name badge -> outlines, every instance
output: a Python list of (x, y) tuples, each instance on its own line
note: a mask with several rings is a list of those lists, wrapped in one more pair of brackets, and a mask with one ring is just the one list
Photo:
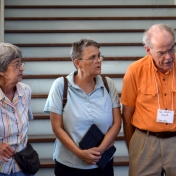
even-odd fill
[(166, 123), (171, 123), (172, 125), (174, 118), (174, 111), (164, 110), (158, 109), (157, 118), (157, 122)]

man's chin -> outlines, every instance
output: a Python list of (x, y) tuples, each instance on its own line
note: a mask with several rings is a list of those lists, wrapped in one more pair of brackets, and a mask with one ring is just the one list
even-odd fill
[(171, 62), (165, 63), (164, 62), (161, 66), (160, 64), (160, 67), (167, 70), (171, 69), (174, 63), (172, 60)]

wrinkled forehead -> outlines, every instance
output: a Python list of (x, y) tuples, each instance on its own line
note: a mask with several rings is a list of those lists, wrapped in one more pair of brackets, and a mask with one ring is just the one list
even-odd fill
[(173, 41), (174, 39), (171, 33), (172, 32), (170, 32), (161, 26), (157, 25), (156, 25), (154, 26), (153, 26), (149, 29), (148, 34), (153, 38), (154, 37), (158, 38), (165, 37), (167, 38), (168, 37), (172, 39)]
[(21, 62), (21, 58), (17, 58), (13, 59), (10, 63), (10, 64), (13, 63), (11, 64), (16, 63), (20, 63)]
[(82, 54), (83, 55), (88, 54), (92, 55), (93, 54), (99, 54), (100, 52), (99, 47), (92, 45), (88, 46), (86, 46), (83, 51)]
[(168, 32), (166, 31), (162, 31), (159, 33), (152, 33), (151, 35), (151, 39), (150, 41), (153, 47), (153, 48), (158, 47), (167, 47), (171, 48), (174, 44), (174, 40), (173, 36)]

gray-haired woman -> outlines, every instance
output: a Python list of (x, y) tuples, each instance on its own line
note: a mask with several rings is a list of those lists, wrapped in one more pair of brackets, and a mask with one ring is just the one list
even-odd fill
[(29, 176), (31, 174), (23, 173), (17, 163), (12, 156), (16, 152), (23, 150), (26, 146), (28, 138), (27, 136), (28, 124), (28, 120), (33, 118), (30, 108), (31, 91), (28, 85), (21, 83), (23, 73), (24, 69), (24, 63), (21, 62), (22, 57), (22, 53), (18, 47), (8, 43), (0, 43), (0, 176)]
[[(104, 169), (102, 169), (96, 165), (105, 151), (111, 146), (112, 146), (121, 127), (121, 119), (119, 98), (117, 90), (114, 83), (110, 78), (106, 77), (108, 86), (110, 91), (108, 92), (105, 87), (101, 75), (101, 65), (104, 57), (101, 54), (99, 49), (100, 47), (98, 43), (89, 39), (83, 39), (73, 43), (71, 51), (71, 57), (76, 68), (76, 71), (71, 73), (67, 76), (68, 82), (68, 89), (67, 104), (63, 107), (62, 101), (64, 84), (63, 77), (55, 80), (51, 88), (44, 110), (46, 113), (50, 113), (50, 117), (53, 130), (57, 138), (55, 144), (53, 157), (55, 160), (55, 176), (68, 176), (72, 175), (81, 176), (114, 176), (113, 165), (113, 159), (110, 159), (108, 163)], [(79, 147), (79, 143), (92, 124), (97, 125), (100, 130), (106, 135), (99, 146), (83, 150)]]

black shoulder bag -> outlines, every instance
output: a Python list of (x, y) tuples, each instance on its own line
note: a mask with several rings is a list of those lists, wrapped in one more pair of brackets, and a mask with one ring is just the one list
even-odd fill
[(21, 151), (14, 154), (13, 156), (16, 161), (19, 165), (23, 172), (31, 174), (35, 174), (39, 169), (40, 167), (40, 163), (38, 154), (33, 148), (30, 143), (27, 143), (27, 144), (26, 148)]

